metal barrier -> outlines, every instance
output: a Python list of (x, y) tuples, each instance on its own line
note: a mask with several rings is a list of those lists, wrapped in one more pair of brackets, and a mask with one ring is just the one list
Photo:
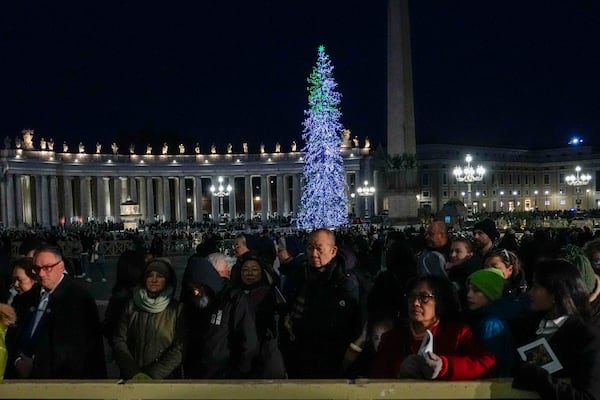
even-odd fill
[(298, 381), (288, 380), (266, 381), (149, 381), (119, 384), (115, 381), (31, 381), (9, 380), (0, 383), (0, 399), (116, 399), (120, 400), (147, 399), (258, 399), (262, 400), (279, 399), (308, 399), (312, 400), (329, 399), (338, 400), (394, 399), (439, 400), (458, 399), (539, 399), (537, 393), (512, 389), (510, 379), (493, 379), (491, 380), (451, 382), (413, 381), (377, 381), (359, 380), (355, 382), (323, 380), (319, 381)]

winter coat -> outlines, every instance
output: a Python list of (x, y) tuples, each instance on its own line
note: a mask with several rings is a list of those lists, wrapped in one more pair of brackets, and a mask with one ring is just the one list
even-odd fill
[(188, 304), (184, 305), (188, 331), (185, 351), (184, 368), (184, 378), (189, 379), (209, 379), (246, 378), (251, 375), (253, 363), (259, 350), (256, 326), (249, 307), (248, 296), (239, 291), (235, 291), (228, 287), (219, 293), (213, 303), (204, 310), (198, 310)]
[(113, 339), (113, 356), (120, 369), (122, 378), (129, 379), (138, 373), (142, 372), (154, 379), (163, 379), (171, 377), (177, 377), (177, 370), (181, 363), (185, 329), (183, 325), (182, 307), (177, 300), (171, 299), (170, 303), (162, 312), (152, 313), (140, 310), (131, 299), (120, 318), (116, 332)]
[(342, 362), (349, 343), (361, 334), (362, 324), (359, 302), (359, 287), (356, 278), (346, 270), (342, 259), (336, 256), (321, 273), (307, 264), (296, 277), (299, 283), (295, 287), (299, 289), (290, 300), (297, 305), (299, 296), (303, 298), (302, 311), (298, 318), (294, 318), (294, 310), (290, 315), (290, 329), (282, 329), (282, 348), (289, 376), (293, 378), (320, 378), (325, 379), (342, 377)]
[[(591, 400), (600, 398), (600, 337), (600, 333), (596, 327), (583, 321), (577, 317), (569, 317), (564, 323), (550, 338), (548, 342), (563, 368), (551, 374), (542, 368), (521, 365), (515, 369), (513, 386), (518, 388), (536, 391), (542, 399), (563, 400)], [(536, 319), (530, 326), (526, 341), (519, 342), (518, 347), (537, 339), (535, 333), (539, 320)], [(570, 378), (569, 382), (563, 378)]]
[(35, 356), (30, 378), (35, 379), (101, 379), (106, 377), (106, 368), (101, 325), (95, 301), (87, 291), (72, 280), (69, 276), (65, 275), (60, 283), (50, 295), (45, 313), (39, 323), (34, 335), (29, 337), (40, 299), (40, 287), (38, 286), (21, 295), (17, 314), (21, 319), (11, 334), (14, 334), (15, 351), (11, 351), (10, 362), (12, 366), (21, 352), (28, 356)]
[(505, 320), (494, 314), (490, 310), (488, 306), (467, 314), (474, 333), (486, 349), (490, 351), (496, 356), (497, 361), (496, 376), (509, 376), (514, 363), (514, 344), (512, 332), (509, 325)]
[[(454, 322), (440, 321), (438, 325), (431, 330), (433, 335), (433, 352), (443, 359), (443, 367), (437, 379), (448, 380), (473, 380), (492, 376), (496, 366), (496, 358), (492, 353), (485, 349), (467, 324)], [(416, 354), (422, 341), (413, 339), (408, 325), (391, 330), (384, 334), (370, 373), (370, 378), (398, 378), (401, 364), (405, 357), (411, 354)]]

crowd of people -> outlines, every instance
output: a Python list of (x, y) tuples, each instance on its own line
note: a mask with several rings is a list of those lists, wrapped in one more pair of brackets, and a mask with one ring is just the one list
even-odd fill
[[(188, 260), (183, 275), (178, 277), (170, 259), (158, 251), (164, 247), (157, 244), (124, 251), (117, 261), (115, 286), (102, 319), (90, 294), (72, 278), (61, 247), (44, 236), (23, 247), (22, 257), (11, 261), (11, 275), (0, 296), (0, 337), (0, 374), (13, 379), (90, 379), (107, 377), (106, 359), (114, 359), (123, 379), (286, 379), (378, 378), (393, 379), (466, 380), (495, 377), (513, 377), (514, 387), (537, 391), (544, 398), (600, 398), (600, 285), (600, 240), (584, 229), (541, 229), (518, 238), (510, 230), (501, 236), (492, 219), (482, 219), (468, 232), (454, 233), (441, 221), (433, 221), (420, 232), (347, 229), (335, 232), (326, 229), (282, 235), (266, 230), (261, 234), (237, 234), (234, 239), (235, 263), (231, 268), (219, 250), (220, 236), (208, 232)], [(532, 350), (535, 343), (546, 349), (547, 358)]]

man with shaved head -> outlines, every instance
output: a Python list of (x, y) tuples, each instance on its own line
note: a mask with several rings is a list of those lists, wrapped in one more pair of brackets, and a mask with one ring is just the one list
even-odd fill
[(446, 224), (442, 221), (433, 221), (428, 226), (425, 233), (426, 247), (418, 256), (417, 261), (417, 273), (419, 276), (426, 275), (433, 275), (447, 277), (445, 269), (448, 248), (448, 234)]
[(291, 278), (295, 281), (293, 287), (297, 289), (293, 291), (289, 302), (291, 308), (285, 319), (282, 350), (284, 354), (289, 377), (299, 379), (322, 378), (341, 378), (342, 362), (349, 343), (360, 334), (362, 325), (359, 307), (359, 292), (357, 278), (346, 268), (343, 258), (339, 256), (334, 233), (326, 229), (317, 229), (310, 234), (306, 246), (307, 263)]

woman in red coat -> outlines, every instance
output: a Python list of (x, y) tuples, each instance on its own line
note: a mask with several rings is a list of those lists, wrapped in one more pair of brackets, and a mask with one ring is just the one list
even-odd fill
[[(444, 278), (432, 276), (423, 276), (412, 282), (407, 289), (408, 297), (408, 319), (403, 325), (388, 332), (383, 336), (370, 376), (372, 378), (404, 378), (423, 379), (468, 380), (492, 376), (496, 365), (496, 359), (494, 355), (483, 348), (468, 325), (453, 320), (459, 309), (457, 295), (450, 282)], [(432, 337), (432, 347), (422, 346), (423, 339), (429, 335), (428, 330)]]

